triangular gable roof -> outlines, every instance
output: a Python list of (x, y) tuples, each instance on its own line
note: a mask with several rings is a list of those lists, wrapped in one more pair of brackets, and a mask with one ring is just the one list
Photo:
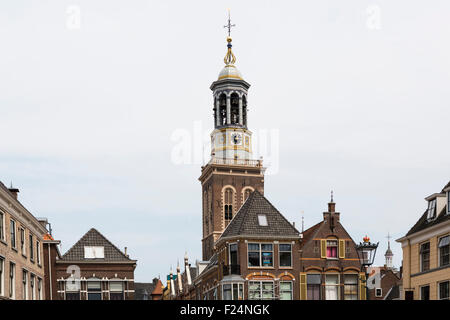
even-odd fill
[[(299, 232), (264, 196), (255, 189), (248, 198), (225, 229), (218, 241), (224, 238), (239, 236), (277, 237), (299, 237)], [(261, 226), (258, 222), (258, 214), (265, 214), (267, 221), (267, 226)]]
[(155, 286), (153, 291), (150, 293), (153, 295), (162, 295), (163, 293), (163, 285), (161, 281), (161, 280), (158, 279), (158, 281)]
[[(134, 261), (127, 257), (124, 253), (115, 246), (105, 237), (98, 231), (94, 228), (92, 228), (77, 242), (64, 254), (61, 260), (64, 261), (93, 261), (93, 260), (113, 262), (116, 261)], [(84, 254), (84, 246), (100, 246), (104, 247), (104, 259), (85, 259)]]
[(323, 223), (323, 221), (320, 222), (304, 231), (303, 234), (301, 246), (302, 247), (309, 242), (309, 240), (313, 239), (320, 227)]

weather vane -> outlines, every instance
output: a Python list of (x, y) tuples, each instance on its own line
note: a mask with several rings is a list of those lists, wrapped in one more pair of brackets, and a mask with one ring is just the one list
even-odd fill
[(230, 10), (228, 8), (228, 13), (229, 15), (228, 20), (228, 24), (224, 26), (224, 28), (228, 28), (228, 35), (230, 38), (231, 34), (231, 28), (236, 26), (235, 24), (231, 24)]

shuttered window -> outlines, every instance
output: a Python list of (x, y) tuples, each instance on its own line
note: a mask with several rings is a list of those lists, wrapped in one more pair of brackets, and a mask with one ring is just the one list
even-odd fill
[(326, 241), (327, 240), (323, 239), (321, 241), (320, 239), (321, 245), (321, 258), (326, 258), (327, 256), (327, 251), (326, 253), (327, 247)]
[(307, 293), (306, 288), (306, 273), (300, 273), (300, 300), (306, 300)]
[(344, 259), (345, 257), (345, 240), (339, 240), (339, 250), (338, 248), (339, 253), (339, 257), (340, 259)]

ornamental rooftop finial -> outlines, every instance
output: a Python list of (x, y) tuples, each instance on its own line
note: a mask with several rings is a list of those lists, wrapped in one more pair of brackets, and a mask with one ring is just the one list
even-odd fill
[(231, 32), (231, 28), (236, 26), (234, 25), (236, 24), (231, 24), (230, 11), (229, 9), (228, 12), (229, 15), (228, 20), (228, 24), (223, 27), (228, 29), (228, 33), (227, 42), (228, 42), (227, 47), (228, 48), (227, 53), (224, 59), (224, 63), (228, 66), (229, 65), (234, 65), (236, 58), (231, 50), (232, 46), (231, 41), (232, 43)]

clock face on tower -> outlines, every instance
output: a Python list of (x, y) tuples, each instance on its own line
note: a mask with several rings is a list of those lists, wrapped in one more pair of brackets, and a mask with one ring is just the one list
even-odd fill
[(239, 133), (233, 133), (231, 137), (231, 142), (233, 145), (237, 145), (241, 144), (242, 140), (242, 135)]

